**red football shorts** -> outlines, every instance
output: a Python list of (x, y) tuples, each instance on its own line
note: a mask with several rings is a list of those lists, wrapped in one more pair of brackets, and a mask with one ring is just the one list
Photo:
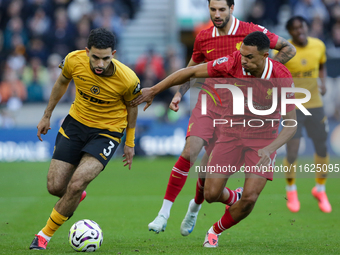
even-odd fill
[(209, 160), (207, 172), (213, 172), (231, 175), (241, 170), (242, 172), (249, 173), (253, 173), (260, 176), (267, 178), (269, 180), (273, 180), (273, 168), (275, 164), (276, 152), (275, 152), (270, 155), (271, 161), (269, 165), (264, 168), (259, 168), (255, 166), (259, 162), (260, 158), (258, 155), (258, 150), (263, 148), (270, 144), (274, 139), (252, 139), (246, 138), (228, 137), (224, 137), (222, 141), (215, 144), (211, 155)]
[(190, 136), (196, 136), (202, 138), (206, 143), (205, 149), (208, 155), (210, 155), (210, 154), (213, 149), (213, 147), (216, 143), (216, 136), (214, 135), (215, 129), (213, 125), (214, 118), (215, 119), (219, 119), (222, 117), (221, 116), (211, 111), (207, 110), (207, 114), (202, 116), (201, 112), (201, 108), (199, 107), (195, 107), (192, 112), (188, 125), (186, 139)]

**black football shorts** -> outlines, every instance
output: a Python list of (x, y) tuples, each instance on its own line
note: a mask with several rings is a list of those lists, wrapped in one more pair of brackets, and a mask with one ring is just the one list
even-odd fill
[(66, 162), (77, 166), (79, 163), (84, 153), (89, 153), (103, 164), (104, 168), (115, 152), (119, 144), (120, 139), (124, 134), (117, 132), (111, 132), (107, 130), (92, 128), (84, 125), (68, 115), (63, 122), (56, 139), (53, 156), (52, 158)]

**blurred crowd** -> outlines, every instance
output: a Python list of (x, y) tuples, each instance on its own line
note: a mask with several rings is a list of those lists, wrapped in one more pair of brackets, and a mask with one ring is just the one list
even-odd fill
[[(118, 41), (124, 27), (135, 16), (140, 4), (140, 0), (32, 0), (1, 0), (0, 6), (0, 106), (6, 105), (9, 110), (15, 110), (21, 106), (22, 102), (41, 102), (47, 100), (53, 85), (60, 72), (58, 65), (67, 54), (71, 51), (85, 48), (90, 30), (97, 27), (105, 27), (115, 33)], [(72, 100), (74, 96), (72, 90), (74, 86), (70, 86), (70, 90), (65, 95), (62, 100)]]
[(283, 21), (282, 16), (283, 10), (287, 10), (289, 16), (296, 15), (303, 16), (309, 22), (310, 28), (310, 36), (321, 39), (327, 45), (327, 52), (330, 57), (340, 57), (340, 0), (260, 0), (254, 0), (252, 7), (246, 20), (257, 24), (261, 24), (269, 28), (274, 32), (280, 28), (280, 24)]
[[(53, 84), (60, 73), (59, 64), (66, 54), (73, 50), (85, 48), (88, 35), (91, 29), (98, 27), (106, 27), (116, 34), (118, 43), (122, 33), (131, 20), (134, 19), (143, 1), (139, 0), (0, 0), (0, 126), (12, 125), (8, 112), (15, 111), (21, 107), (23, 102), (46, 102), (50, 94)], [(327, 46), (327, 52), (330, 57), (340, 57), (340, 0), (246, 0), (251, 3), (245, 14), (244, 20), (264, 25), (273, 32), (282, 35), (285, 21), (292, 15), (302, 15), (310, 22), (310, 35), (322, 39)], [(149, 45), (144, 54), (139, 57), (132, 67), (140, 78), (143, 87), (150, 87), (171, 73), (185, 66), (185, 56), (180, 56), (177, 49), (169, 47), (164, 55), (158, 54), (156, 45)], [(70, 85), (62, 101), (72, 102), (74, 98), (74, 86)], [(157, 99), (161, 101), (170, 101), (175, 90), (161, 94)], [(168, 105), (164, 105), (161, 111), (166, 111)], [(165, 116), (163, 112), (159, 115)]]

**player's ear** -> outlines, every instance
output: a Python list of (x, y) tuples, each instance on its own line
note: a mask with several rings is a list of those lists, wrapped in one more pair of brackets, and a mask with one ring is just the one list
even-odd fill
[(89, 52), (90, 50), (86, 47), (85, 46), (86, 53), (89, 58)]
[(112, 52), (112, 56), (113, 58), (116, 52), (116, 50), (115, 50), (113, 51)]
[(267, 50), (266, 53), (265, 51), (263, 55), (265, 59), (266, 58), (269, 56), (269, 52)]
[(234, 9), (234, 5), (233, 4), (230, 8), (230, 14), (233, 14)]

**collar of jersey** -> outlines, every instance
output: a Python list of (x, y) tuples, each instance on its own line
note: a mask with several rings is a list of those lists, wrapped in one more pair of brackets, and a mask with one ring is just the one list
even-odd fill
[[(235, 35), (238, 29), (239, 25), (239, 23), (240, 23), (238, 19), (236, 19), (233, 15), (231, 16), (232, 20), (232, 24), (229, 30), (227, 35)], [(217, 28), (214, 26), (213, 28), (212, 37), (216, 37), (220, 36), (220, 35)]]

